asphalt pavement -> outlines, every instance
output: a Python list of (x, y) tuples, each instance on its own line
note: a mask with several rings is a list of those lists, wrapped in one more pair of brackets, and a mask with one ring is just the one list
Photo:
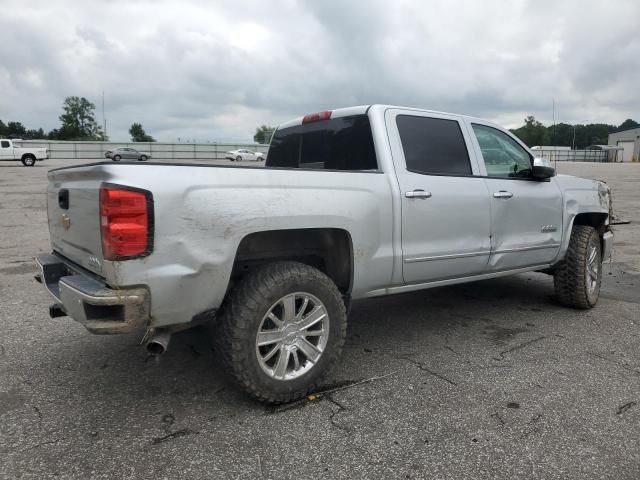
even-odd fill
[(139, 345), (141, 335), (95, 336), (68, 318), (50, 319), (46, 310), (51, 298), (34, 279), (33, 255), (48, 250), (45, 202), (46, 171), (72, 161), (50, 160), (31, 168), (9, 163), (0, 166), (0, 478), (410, 478), (441, 479), (517, 478), (640, 479), (640, 176), (640, 164), (558, 164), (558, 171), (607, 180), (613, 189), (616, 215), (632, 223), (616, 226), (614, 259), (605, 266), (602, 295), (596, 308), (585, 312), (561, 307), (554, 301), (552, 277), (535, 273), (358, 302), (350, 313), (347, 343), (341, 361), (318, 398), (275, 407), (258, 404), (236, 388), (217, 361), (204, 328), (175, 335), (166, 355), (154, 360)]

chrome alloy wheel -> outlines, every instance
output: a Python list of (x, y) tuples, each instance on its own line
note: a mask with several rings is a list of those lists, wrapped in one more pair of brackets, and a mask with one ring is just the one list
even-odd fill
[(256, 353), (259, 365), (263, 371), (273, 379), (282, 380), (290, 380), (298, 378), (311, 369), (320, 359), (328, 341), (329, 335), (329, 319), (326, 307), (316, 296), (303, 292), (295, 292), (281, 298), (273, 304), (261, 321), (256, 337)]
[(598, 282), (599, 268), (599, 264), (598, 247), (593, 241), (589, 242), (586, 275), (586, 279), (587, 287), (589, 294), (593, 294), (597, 287)]

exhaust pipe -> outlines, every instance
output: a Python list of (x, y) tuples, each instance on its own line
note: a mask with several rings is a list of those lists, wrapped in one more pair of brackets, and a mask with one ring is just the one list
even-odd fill
[(168, 329), (155, 329), (149, 336), (146, 346), (148, 353), (152, 355), (157, 356), (161, 355), (166, 352), (169, 343), (171, 338), (172, 332)]

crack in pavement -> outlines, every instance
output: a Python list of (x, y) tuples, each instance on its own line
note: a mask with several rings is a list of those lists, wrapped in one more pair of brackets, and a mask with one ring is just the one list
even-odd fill
[(459, 356), (460, 354), (451, 347), (449, 345), (445, 345), (445, 348), (449, 350), (455, 354)]
[(409, 362), (417, 366), (421, 370), (425, 371), (438, 378), (454, 386), (457, 386), (457, 383), (441, 374), (433, 371), (426, 367), (423, 363), (416, 360), (410, 358), (407, 354), (403, 356), (395, 357)]
[(506, 423), (502, 417), (500, 416), (499, 412), (496, 412), (490, 415), (490, 416), (496, 418), (503, 427), (504, 425), (505, 427)]
[(65, 439), (66, 438), (63, 437), (49, 441), (42, 442), (22, 450), (20, 453), (23, 453), (29, 451), (49, 445), (54, 445)]
[(592, 352), (586, 352), (587, 354), (598, 358), (606, 362), (622, 368), (625, 370), (630, 372), (640, 377), (640, 371), (634, 368), (627, 364), (623, 364), (615, 361), (601, 354), (596, 353)]
[(37, 406), (33, 405), (32, 406), (33, 410), (35, 411), (38, 417), (39, 421), (39, 423), (42, 423), (43, 418), (42, 414), (40, 410)]
[(499, 357), (493, 357), (494, 360), (501, 361), (505, 359), (505, 355), (521, 349), (531, 345), (540, 341), (546, 338), (546, 336), (542, 336), (537, 338), (521, 343), (509, 349), (503, 351), (499, 353)]
[(539, 429), (536, 425), (538, 421), (542, 418), (542, 414), (537, 414), (536, 416), (532, 417), (532, 419), (531, 420), (527, 422), (527, 426), (532, 426), (532, 428), (524, 433), (524, 434), (520, 436), (520, 439), (523, 439), (527, 437), (533, 433), (538, 433)]
[(338, 423), (335, 418), (337, 415), (344, 411), (348, 411), (346, 407), (336, 400), (334, 399), (332, 395), (329, 394), (324, 397), (328, 401), (339, 408), (334, 411), (333, 408), (331, 414), (329, 418), (330, 422), (333, 426), (346, 433), (349, 434), (350, 430), (345, 426)]
[(616, 413), (618, 415), (620, 415), (624, 413), (637, 404), (637, 402), (633, 401), (632, 401), (618, 407)]
[(153, 438), (151, 442), (154, 446), (155, 445), (178, 438), (193, 434), (199, 434), (199, 431), (194, 431), (190, 429), (182, 429), (164, 436), (160, 437)]

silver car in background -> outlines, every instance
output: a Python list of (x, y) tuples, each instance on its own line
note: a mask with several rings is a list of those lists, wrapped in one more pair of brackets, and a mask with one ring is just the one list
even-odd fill
[(225, 159), (229, 159), (232, 161), (241, 161), (245, 160), (256, 161), (265, 161), (265, 155), (260, 152), (255, 152), (250, 150), (244, 149), (235, 150), (229, 151), (225, 153)]
[(119, 161), (122, 159), (134, 159), (140, 161), (145, 161), (150, 158), (151, 158), (151, 154), (147, 152), (142, 152), (130, 147), (121, 147), (116, 149), (105, 151), (105, 158), (109, 158), (115, 161)]

